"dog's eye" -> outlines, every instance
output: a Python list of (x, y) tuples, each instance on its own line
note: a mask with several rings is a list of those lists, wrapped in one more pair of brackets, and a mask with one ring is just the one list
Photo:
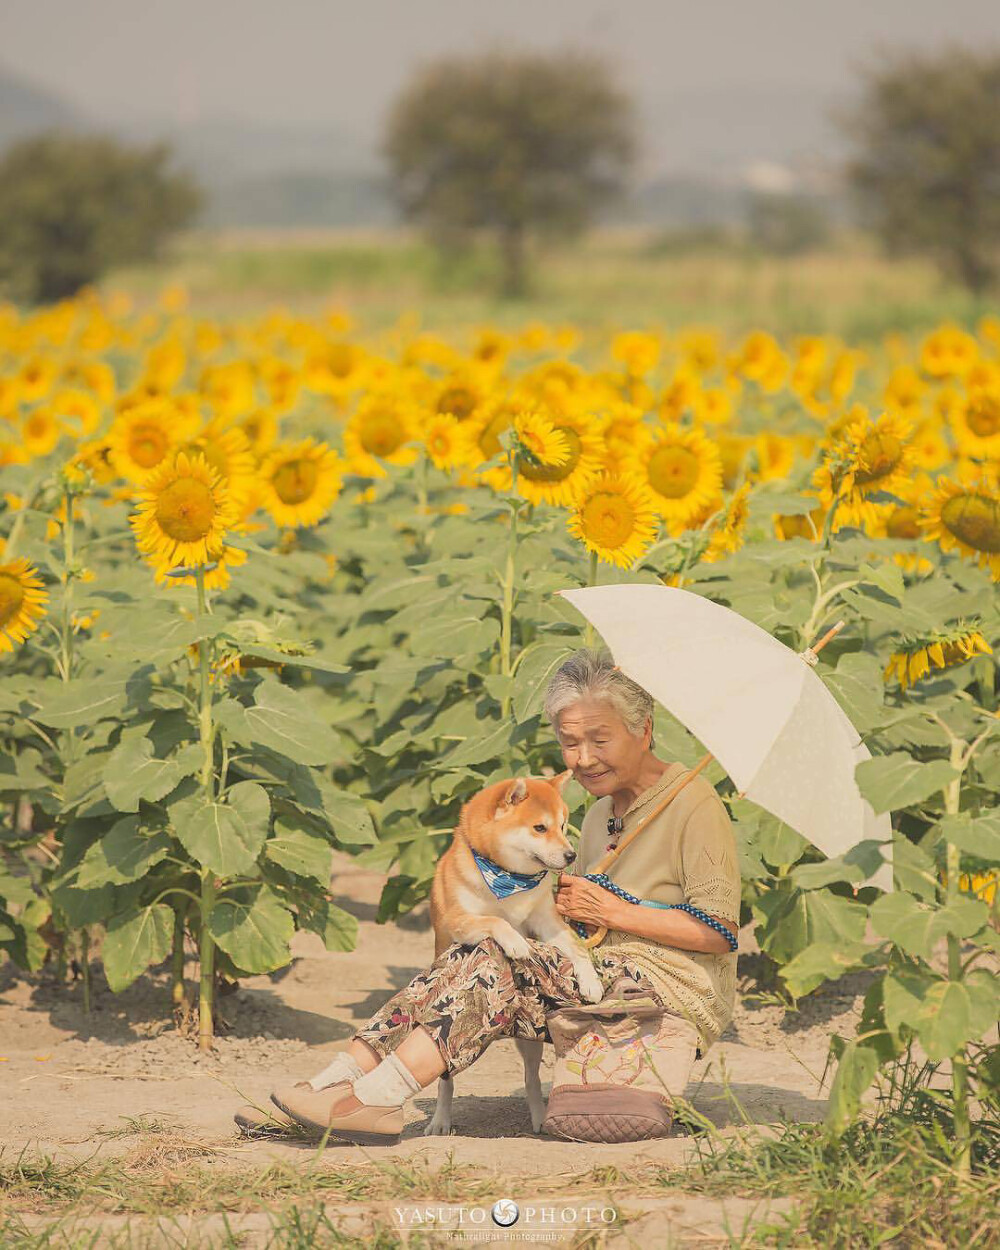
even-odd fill
[(547, 832), (547, 826), (544, 824), (537, 824), (533, 826), (534, 831), (541, 833)]

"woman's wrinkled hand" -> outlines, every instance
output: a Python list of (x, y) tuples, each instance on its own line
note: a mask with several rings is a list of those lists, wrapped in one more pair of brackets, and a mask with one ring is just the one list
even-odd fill
[(566, 920), (574, 920), (588, 925), (611, 928), (616, 926), (620, 916), (621, 900), (604, 888), (582, 877), (560, 873), (555, 899), (557, 911)]

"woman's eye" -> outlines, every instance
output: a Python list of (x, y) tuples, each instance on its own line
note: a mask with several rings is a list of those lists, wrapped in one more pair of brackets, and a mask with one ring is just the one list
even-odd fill
[(543, 824), (537, 824), (533, 826), (534, 831), (542, 833), (546, 832), (547, 826)]

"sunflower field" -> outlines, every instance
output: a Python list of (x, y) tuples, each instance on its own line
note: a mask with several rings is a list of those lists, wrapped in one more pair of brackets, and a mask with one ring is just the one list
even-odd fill
[[(284, 967), (296, 929), (315, 931), (331, 949), (352, 950), (357, 922), (328, 895), (334, 847), (388, 874), (378, 918), (388, 922), (422, 900), (463, 802), (499, 777), (562, 767), (540, 704), (546, 679), (573, 648), (596, 643), (558, 589), (621, 579), (683, 587), (731, 607), (799, 651), (839, 619), (847, 622), (816, 668), (873, 752), (856, 777), (876, 811), (893, 811), (895, 891), (865, 886), (881, 859), (873, 843), (828, 861), (795, 832), (740, 798), (715, 762), (708, 771), (735, 819), (744, 876), (744, 918), (787, 993), (797, 998), (855, 968), (874, 973), (857, 1037), (835, 1039), (830, 1125), (843, 1130), (878, 1073), (916, 1043), (931, 1061), (948, 1061), (956, 1129), (969, 1154), (974, 1103), (998, 1097), (1000, 1050), (986, 1040), (1000, 1013), (1000, 707), (995, 650), (1000, 642), (1000, 319), (857, 346), (820, 335), (780, 342), (762, 330), (731, 342), (711, 327), (585, 335), (572, 326), (481, 327), (459, 343), (418, 332), (410, 319), (369, 338), (340, 310), (310, 319), (279, 311), (233, 323), (196, 318), (173, 291), (142, 313), (119, 297), (91, 293), (32, 313), (0, 306), (0, 719), (4, 740), (0, 829), (0, 948), (28, 970), (77, 959), (86, 982), (97, 951), (113, 990), (170, 960), (175, 1009), (196, 1006), (183, 977), (186, 941), (200, 953), (197, 1020), (202, 1048), (212, 1046), (215, 980)], [(692, 764), (704, 747), (658, 711), (658, 753)]]

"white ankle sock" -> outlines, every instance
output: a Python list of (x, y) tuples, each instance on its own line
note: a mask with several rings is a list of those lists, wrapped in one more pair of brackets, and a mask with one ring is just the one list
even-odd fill
[(341, 1052), (321, 1072), (309, 1079), (309, 1084), (315, 1092), (341, 1081), (357, 1079), (365, 1074), (355, 1058), (347, 1052)]
[(401, 1106), (408, 1098), (421, 1091), (422, 1087), (403, 1063), (391, 1052), (377, 1067), (352, 1083), (354, 1095), (364, 1104), (370, 1106)]

